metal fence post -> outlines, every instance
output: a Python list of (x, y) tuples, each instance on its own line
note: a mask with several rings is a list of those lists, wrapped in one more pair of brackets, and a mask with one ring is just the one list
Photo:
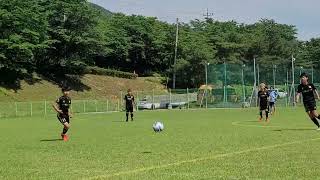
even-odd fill
[(172, 102), (172, 98), (171, 89), (169, 89), (169, 99), (170, 105)]
[(86, 103), (84, 99), (83, 101), (83, 110), (85, 114), (86, 110), (86, 104), (84, 103)]
[(16, 101), (15, 103), (15, 113), (17, 117), (18, 115), (18, 106)]
[(47, 114), (47, 101), (45, 99), (44, 104), (44, 112), (46, 116)]
[(154, 88), (152, 91), (152, 102), (154, 105)]
[(109, 100), (107, 100), (107, 112), (109, 112)]
[(120, 100), (118, 98), (118, 112), (120, 112)]
[(32, 108), (33, 105), (31, 101), (30, 103), (30, 115), (33, 116), (33, 111), (32, 113), (33, 110), (33, 106)]
[(136, 104), (136, 111), (139, 111), (138, 107), (139, 97), (139, 92), (137, 90), (136, 97), (136, 102), (135, 100)]
[(187, 101), (188, 105), (187, 103), (187, 109), (191, 108), (190, 107), (189, 93), (189, 89), (187, 87)]

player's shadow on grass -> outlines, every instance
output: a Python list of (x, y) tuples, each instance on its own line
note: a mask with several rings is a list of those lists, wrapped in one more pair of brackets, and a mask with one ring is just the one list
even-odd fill
[(142, 152), (142, 154), (149, 154), (153, 153), (149, 151), (146, 151)]
[(58, 141), (62, 141), (62, 139), (42, 139), (44, 140), (40, 140), (40, 142), (51, 142)]
[(125, 121), (115, 120), (111, 122), (118, 123), (129, 123)]
[(291, 129), (281, 129), (271, 130), (274, 131), (280, 132), (283, 131), (313, 131), (316, 129), (306, 128), (294, 128), (296, 129), (293, 128)]
[(245, 122), (257, 122), (258, 123), (260, 121), (256, 121), (252, 120), (250, 121), (242, 121)]

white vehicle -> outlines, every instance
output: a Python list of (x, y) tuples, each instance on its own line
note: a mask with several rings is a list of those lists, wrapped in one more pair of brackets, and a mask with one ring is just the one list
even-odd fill
[(180, 108), (180, 109), (185, 106), (186, 106), (187, 103), (185, 102), (176, 102), (174, 103), (169, 103), (169, 106), (170, 104), (172, 108)]
[(139, 101), (137, 105), (138, 109), (142, 110), (146, 109), (150, 110), (157, 109), (166, 109), (170, 107), (173, 108), (180, 108), (180, 109), (185, 106), (186, 106), (187, 103), (185, 102), (180, 102), (170, 103), (166, 102), (156, 103), (152, 103), (148, 102), (145, 100), (141, 101)]
[(139, 107), (137, 108), (141, 110), (146, 109), (151, 109), (149, 110), (154, 109), (159, 109), (160, 107), (160, 103), (150, 103), (146, 101), (139, 101), (137, 105)]

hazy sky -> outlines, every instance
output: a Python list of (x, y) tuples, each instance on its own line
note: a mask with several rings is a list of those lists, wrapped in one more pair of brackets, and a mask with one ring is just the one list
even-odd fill
[(318, 10), (320, 6), (320, 0), (88, 0), (90, 1), (104, 7), (113, 12), (121, 12), (127, 14), (137, 14), (156, 17), (161, 20), (170, 22), (174, 22), (177, 17), (181, 19), (181, 21), (187, 22), (192, 19), (202, 19), (208, 7), (210, 13), (213, 13), (213, 18), (220, 20), (235, 20), (242, 23), (253, 23), (263, 18), (271, 18), (276, 20), (277, 22), (282, 23), (295, 25), (298, 29), (298, 37), (303, 40), (307, 40), (313, 37), (320, 37), (320, 11)]

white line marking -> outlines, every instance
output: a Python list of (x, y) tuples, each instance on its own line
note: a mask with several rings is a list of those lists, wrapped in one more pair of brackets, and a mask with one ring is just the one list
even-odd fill
[(320, 140), (320, 138), (314, 138), (314, 139), (298, 141), (289, 142), (275, 145), (259, 147), (257, 148), (253, 148), (245, 150), (240, 151), (214, 155), (207, 157), (199, 158), (188, 160), (172, 163), (163, 165), (146, 167), (127, 171), (124, 171), (107, 175), (103, 175), (91, 177), (89, 178), (85, 178), (85, 180), (99, 179), (103, 179), (115, 177), (117, 176), (128, 175), (136, 173), (140, 173), (152, 170), (166, 168), (173, 166), (179, 166), (184, 164), (193, 163), (204, 161), (211, 160), (219, 158), (228, 157), (230, 156), (242, 154), (250, 152), (254, 152), (258, 151), (271, 149), (290, 145), (303, 143), (306, 142), (316, 141)]

